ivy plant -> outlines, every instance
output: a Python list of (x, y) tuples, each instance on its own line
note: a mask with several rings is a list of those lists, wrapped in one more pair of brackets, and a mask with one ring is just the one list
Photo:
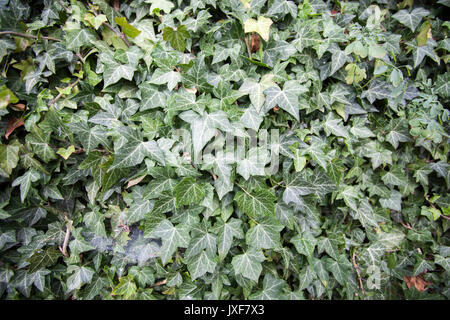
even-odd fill
[(450, 203), (449, 42), (448, 0), (360, 1), (320, 0), (57, 0), (0, 0), (0, 299), (450, 299)]

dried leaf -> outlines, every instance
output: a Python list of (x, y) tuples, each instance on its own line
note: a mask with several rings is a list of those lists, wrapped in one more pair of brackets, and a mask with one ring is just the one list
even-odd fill
[(14, 107), (20, 110), (20, 111), (24, 111), (26, 107), (26, 105), (21, 103), (19, 103), (12, 106)]
[(129, 188), (140, 183), (146, 176), (147, 175), (143, 175), (143, 176), (133, 179), (129, 180), (126, 188), (128, 189)]
[(417, 290), (421, 292), (427, 289), (426, 286), (432, 283), (424, 280), (422, 274), (418, 276), (412, 276), (410, 277), (404, 276), (404, 278), (403, 278), (407, 285), (409, 289), (414, 286)]
[(5, 135), (5, 138), (8, 139), (8, 138), (13, 131), (17, 128), (23, 125), (24, 125), (24, 121), (22, 118), (16, 119), (18, 118), (11, 118), (8, 122), (8, 124)]
[(260, 38), (257, 34), (253, 33), (251, 37), (251, 52), (254, 53), (258, 51), (260, 47)]

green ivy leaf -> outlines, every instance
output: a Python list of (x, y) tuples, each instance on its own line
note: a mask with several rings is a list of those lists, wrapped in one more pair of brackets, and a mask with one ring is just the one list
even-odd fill
[(266, 259), (260, 249), (251, 248), (242, 254), (235, 255), (232, 260), (233, 269), (236, 274), (240, 274), (245, 277), (254, 281), (258, 281), (260, 275), (262, 271), (261, 263)]
[(309, 232), (303, 232), (305, 233), (295, 235), (295, 236), (291, 238), (290, 242), (294, 245), (296, 249), (299, 253), (304, 255), (308, 257), (312, 257), (316, 244), (317, 246), (317, 241), (313, 235)]
[(257, 224), (249, 229), (246, 234), (246, 242), (250, 247), (268, 249), (276, 249), (281, 247), (280, 236), (280, 231), (284, 228), (277, 219), (272, 216), (267, 216), (260, 219)]
[(17, 166), (19, 159), (19, 148), (18, 146), (10, 145), (5, 145), (1, 144), (0, 147), (0, 166), (2, 175), (9, 176), (12, 172), (13, 169)]
[(339, 256), (336, 260), (329, 258), (326, 259), (326, 269), (332, 273), (337, 282), (341, 284), (343, 286), (347, 283), (348, 279), (349, 273), (352, 267), (352, 265), (347, 259), (344, 255), (339, 255)]
[(126, 300), (130, 299), (135, 296), (135, 295), (137, 291), (137, 287), (133, 280), (133, 276), (129, 275), (128, 276), (119, 278), (119, 284), (115, 287), (111, 293), (113, 295), (118, 295), (122, 297)]
[(67, 49), (70, 50), (74, 50), (78, 51), (81, 47), (90, 45), (91, 43), (92, 42), (97, 40), (97, 37), (94, 31), (90, 29), (83, 28), (79, 29), (68, 30), (66, 34), (65, 40)]
[(151, 3), (150, 12), (155, 12), (153, 11), (157, 8), (163, 11), (167, 14), (169, 14), (174, 6), (174, 5), (171, 1), (165, 0), (145, 0), (145, 3)]
[(61, 155), (66, 161), (70, 156), (71, 154), (75, 152), (75, 147), (72, 145), (67, 148), (59, 148), (57, 152), (57, 154)]
[(307, 91), (307, 89), (300, 85), (299, 85), (294, 81), (289, 81), (291, 82), (286, 82), (282, 90), (278, 87), (271, 87), (265, 90), (264, 92), (266, 96), (266, 109), (270, 109), (277, 106), (281, 108), (289, 113), (298, 121), (300, 120), (299, 115), (298, 95), (302, 93)]
[(233, 240), (235, 238), (239, 239), (243, 239), (244, 235), (242, 227), (242, 221), (235, 218), (231, 218), (228, 222), (224, 222), (221, 220), (214, 226), (213, 231), (217, 234), (217, 238), (218, 250), (220, 260), (224, 259), (232, 246)]
[(106, 66), (103, 74), (104, 80), (104, 86), (105, 88), (111, 85), (116, 83), (121, 79), (132, 80), (134, 74), (135, 68), (134, 66), (129, 65), (119, 64), (115, 62), (112, 62)]
[(10, 104), (19, 102), (19, 100), (13, 92), (8, 88), (4, 85), (3, 85), (1, 86), (0, 87), (0, 109), (4, 109), (5, 108)]
[(169, 41), (171, 45), (174, 49), (179, 51), (184, 52), (186, 47), (186, 39), (190, 38), (190, 34), (187, 30), (185, 25), (181, 25), (176, 28), (175, 29), (171, 27), (165, 27), (163, 30), (163, 38), (165, 41)]
[(89, 267), (81, 267), (74, 265), (70, 265), (67, 270), (68, 274), (72, 274), (67, 280), (67, 291), (70, 292), (74, 290), (79, 289), (82, 285), (91, 283), (93, 275), (95, 274), (94, 270)]
[(31, 273), (33, 273), (40, 269), (46, 268), (55, 264), (58, 259), (61, 255), (58, 249), (54, 248), (55, 247), (51, 247), (44, 250), (39, 250), (34, 253), (28, 260), (30, 264), (28, 271)]
[(201, 253), (191, 258), (187, 264), (187, 267), (192, 278), (194, 280), (200, 277), (201, 277), (208, 272), (213, 274), (217, 264), (217, 263), (206, 252), (207, 251), (202, 251)]
[(250, 296), (249, 299), (262, 300), (278, 300), (283, 299), (282, 290), (284, 286), (285, 288), (286, 282), (283, 280), (277, 278), (270, 274), (266, 274), (263, 281), (263, 286), (262, 290), (255, 293)]
[(234, 197), (234, 200), (237, 204), (240, 210), (241, 210), (249, 216), (252, 217), (265, 216), (269, 216), (274, 214), (274, 203), (276, 200), (276, 198), (270, 190), (266, 189), (257, 189), (250, 192), (242, 188), (242, 191), (238, 191)]
[(174, 189), (174, 194), (176, 198), (177, 206), (197, 204), (205, 197), (205, 190), (203, 185), (196, 183), (194, 177), (186, 177), (177, 184)]
[(21, 202), (24, 202), (31, 188), (32, 183), (38, 181), (40, 177), (40, 173), (33, 169), (30, 169), (24, 174), (13, 181), (12, 186), (20, 186), (20, 190)]
[(125, 17), (115, 17), (114, 20), (121, 28), (123, 33), (128, 36), (132, 38), (136, 38), (141, 32), (141, 31), (135, 28), (135, 27), (128, 23)]
[(430, 12), (428, 10), (419, 7), (414, 9), (410, 12), (407, 12), (409, 11), (405, 9), (399, 11), (392, 16), (395, 19), (401, 23), (409, 28), (414, 32), (417, 27), (422, 19), (424, 17), (428, 16)]
[(41, 129), (36, 126), (34, 126), (31, 131), (31, 134), (27, 135), (26, 140), (36, 154), (46, 163), (56, 158), (56, 154), (54, 150), (48, 144), (50, 140), (50, 136), (45, 134)]
[(154, 238), (162, 238), (161, 256), (161, 260), (164, 265), (168, 262), (178, 247), (187, 248), (190, 239), (189, 232), (189, 227), (185, 225), (177, 225), (176, 227), (168, 220), (163, 220), (147, 237)]

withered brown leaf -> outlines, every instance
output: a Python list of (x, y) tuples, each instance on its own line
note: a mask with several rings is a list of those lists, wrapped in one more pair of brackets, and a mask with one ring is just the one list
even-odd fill
[(403, 278), (407, 285), (409, 289), (414, 286), (417, 290), (421, 292), (425, 290), (427, 285), (431, 284), (431, 283), (424, 280), (422, 274), (418, 276), (412, 276), (410, 277), (404, 276), (404, 278)]
[(13, 117), (8, 122), (8, 124), (5, 135), (5, 138), (8, 139), (9, 135), (17, 128), (23, 125), (24, 125), (24, 121), (22, 118), (18, 119)]
[(260, 47), (260, 38), (258, 34), (253, 33), (251, 37), (251, 52), (254, 53), (258, 51)]

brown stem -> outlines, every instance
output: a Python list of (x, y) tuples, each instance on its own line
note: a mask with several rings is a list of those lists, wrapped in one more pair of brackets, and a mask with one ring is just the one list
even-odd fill
[(160, 286), (166, 284), (167, 280), (168, 279), (164, 279), (160, 281), (155, 283), (155, 284), (152, 285), (152, 287)]
[(410, 225), (409, 224), (409, 223), (406, 224), (402, 222), (400, 222), (403, 227), (405, 227), (405, 228), (410, 230), (411, 229), (412, 229)]
[(123, 40), (128, 47), (132, 46), (131, 45), (128, 40), (124, 34), (118, 31), (108, 23), (107, 22), (103, 22), (103, 24), (111, 30), (119, 37)]
[(363, 286), (360, 274), (358, 267), (358, 265), (356, 263), (356, 252), (354, 252), (352, 258), (353, 265), (356, 271), (357, 275), (360, 285), (361, 290), (363, 294), (364, 295), (365, 295), (365, 291)]
[(61, 0), (57, 0), (57, 1), (62, 8), (67, 12), (69, 13), (70, 11), (70, 9), (64, 5), (64, 4)]
[(83, 56), (79, 53), (76, 53), (77, 58), (84, 64), (84, 60)]
[(86, 152), (85, 151), (85, 149), (84, 148), (80, 148), (76, 150), (72, 153), (74, 154), (78, 154)]
[(251, 50), (250, 45), (248, 39), (246, 35), (244, 35), (244, 39), (246, 46), (248, 55), (250, 59), (252, 59), (251, 54)]
[(67, 248), (70, 237), (71, 229), (73, 221), (72, 220), (68, 220), (67, 226), (66, 229), (66, 233), (62, 249), (60, 246), (59, 248), (62, 254), (66, 257), (68, 257)]
[(120, 10), (120, 5), (118, 0), (115, 0), (114, 3), (114, 8), (118, 13)]
[[(61, 98), (63, 94), (60, 92), (52, 101), (51, 99), (49, 106), (53, 105), (55, 103)], [(70, 87), (72, 88), (78, 84), (78, 82), (82, 79), (78, 78), (74, 83), (70, 84), (67, 88)]]
[(270, 188), (270, 189), (274, 189), (281, 185), (283, 182), (284, 181), (281, 181), (277, 183)]
[[(432, 208), (437, 209), (435, 205), (429, 200), (429, 195), (426, 195), (425, 197), (426, 201), (430, 204)], [(445, 219), (450, 220), (450, 217), (444, 216), (446, 215), (441, 214), (441, 217)]]
[(45, 36), (39, 36), (39, 37), (34, 35), (12, 31), (2, 31), (0, 32), (0, 36), (3, 35), (13, 35), (26, 38), (39, 39), (51, 40), (54, 41), (61, 42), (61, 40), (56, 38)]

